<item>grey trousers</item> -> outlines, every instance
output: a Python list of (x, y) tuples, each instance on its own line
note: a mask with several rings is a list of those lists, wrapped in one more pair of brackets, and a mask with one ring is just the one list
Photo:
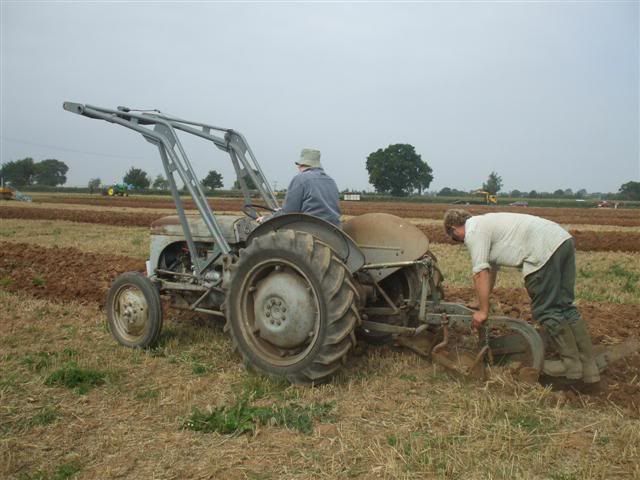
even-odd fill
[(525, 286), (532, 302), (532, 314), (534, 319), (543, 325), (550, 335), (554, 335), (566, 325), (570, 325), (581, 319), (580, 314), (574, 304), (575, 294), (575, 281), (576, 275), (574, 238), (570, 238), (563, 242), (542, 268), (530, 274), (525, 277)]

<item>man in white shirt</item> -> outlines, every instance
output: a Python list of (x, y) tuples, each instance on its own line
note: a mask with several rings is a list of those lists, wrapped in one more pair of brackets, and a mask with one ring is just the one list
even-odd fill
[(497, 272), (500, 266), (514, 267), (522, 270), (527, 291), (531, 299), (533, 318), (543, 325), (551, 337), (561, 360), (546, 360), (543, 370), (545, 374), (591, 383), (599, 382), (600, 376), (593, 354), (592, 342), (585, 323), (574, 304), (575, 276), (575, 246), (572, 236), (559, 225), (548, 220), (530, 215), (514, 213), (492, 213), (475, 216), (464, 210), (452, 209), (445, 212), (444, 223), (446, 232), (453, 240), (465, 243), (471, 256), (474, 285), (479, 302), (479, 310), (473, 313), (473, 327), (478, 328), (487, 320), (489, 312), (489, 298), (495, 284)]

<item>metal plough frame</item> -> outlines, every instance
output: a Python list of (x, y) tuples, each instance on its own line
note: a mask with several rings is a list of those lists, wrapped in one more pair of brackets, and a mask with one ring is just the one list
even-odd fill
[[(432, 258), (427, 257), (415, 261), (374, 264), (368, 264), (363, 267), (364, 270), (394, 267), (406, 267), (412, 265), (423, 266), (425, 273), (422, 278), (418, 318), (419, 324), (416, 328), (363, 320), (361, 325), (368, 330), (410, 337), (419, 335), (429, 328), (441, 328), (445, 339), (430, 352), (421, 352), (413, 349), (418, 353), (429, 357), (448, 368), (455, 369), (443, 356), (438, 356), (438, 352), (447, 346), (450, 329), (462, 329), (471, 332), (473, 310), (461, 304), (442, 302), (432, 282), (434, 265)], [(544, 362), (545, 350), (544, 341), (535, 328), (522, 320), (501, 316), (491, 316), (487, 322), (483, 332), (478, 332), (484, 344), (479, 347), (474, 366), (488, 356), (498, 357), (502, 354), (524, 353), (522, 340), (528, 347), (532, 367), (541, 372)], [(367, 310), (394, 315), (398, 314), (399, 309), (385, 296), (390, 308), (371, 308)], [(493, 329), (509, 331), (511, 334), (490, 339), (489, 332)], [(432, 294), (433, 301), (427, 301), (428, 293)]]

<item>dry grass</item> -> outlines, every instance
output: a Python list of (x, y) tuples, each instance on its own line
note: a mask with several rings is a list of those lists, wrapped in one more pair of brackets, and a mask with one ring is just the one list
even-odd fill
[[(311, 388), (289, 386), (245, 373), (219, 324), (169, 313), (159, 346), (151, 351), (136, 351), (117, 346), (105, 329), (103, 314), (98, 308), (69, 304), (62, 305), (0, 291), (2, 336), (0, 340), (0, 477), (5, 478), (131, 478), (228, 478), (232, 479), (333, 478), (540, 478), (563, 479), (604, 478), (640, 478), (640, 421), (628, 418), (615, 408), (577, 408), (566, 405), (562, 396), (538, 386), (521, 385), (511, 379), (508, 372), (496, 372), (488, 384), (467, 383), (444, 374), (425, 361), (409, 353), (375, 349), (357, 358), (332, 384)], [(260, 407), (280, 407), (294, 403), (303, 407), (332, 403), (331, 418), (316, 419), (311, 434), (273, 424), (259, 425), (253, 434), (231, 435), (195, 432), (182, 427), (195, 408), (204, 411), (235, 405), (244, 396)], [(47, 377), (71, 364), (104, 374), (104, 382), (83, 393), (60, 385), (47, 386)]]
[(148, 258), (149, 252), (149, 229), (140, 227), (121, 227), (97, 224), (88, 224), (64, 221), (41, 220), (3, 219), (0, 228), (0, 240), (33, 244), (45, 247), (73, 247), (86, 252), (103, 253), (110, 253), (144, 259)]

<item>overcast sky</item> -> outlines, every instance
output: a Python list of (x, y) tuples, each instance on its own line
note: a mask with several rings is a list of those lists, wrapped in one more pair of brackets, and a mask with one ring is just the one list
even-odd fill
[[(340, 189), (370, 189), (365, 163), (368, 154), (393, 143), (411, 143), (434, 171), (433, 191), (447, 186), (467, 190), (479, 188), (492, 170), (503, 178), (505, 189), (549, 191), (561, 188), (616, 192), (622, 183), (640, 180), (639, 71), (639, 2), (515, 2), (369, 3), (39, 2), (1, 0), (1, 160), (6, 162), (26, 157), (62, 159), (70, 168), (67, 185), (85, 186), (90, 178), (99, 177), (106, 183), (119, 181), (131, 165), (144, 169), (153, 178), (163, 170), (157, 150), (132, 130), (68, 113), (61, 108), (64, 100), (109, 107), (154, 108), (183, 118), (236, 129), (245, 135), (271, 183), (282, 189), (296, 172), (294, 164), (302, 147), (320, 148), (325, 170), (336, 179)], [(202, 141), (185, 143), (200, 179), (212, 168), (222, 173), (228, 188), (235, 178), (228, 156)]]

